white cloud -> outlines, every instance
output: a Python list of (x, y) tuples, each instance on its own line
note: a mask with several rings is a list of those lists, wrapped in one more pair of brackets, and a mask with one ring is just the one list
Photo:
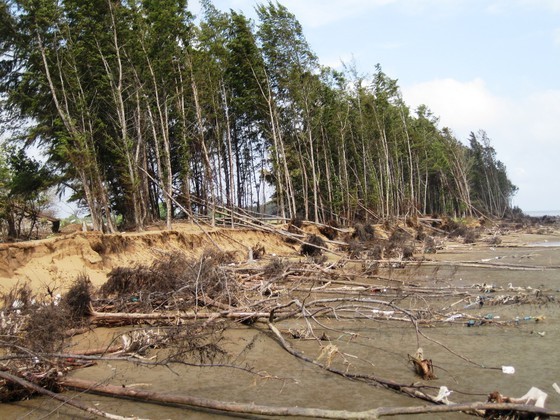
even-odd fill
[(441, 125), (451, 128), (459, 138), (464, 140), (471, 131), (475, 132), (479, 129), (483, 129), (497, 120), (502, 120), (508, 112), (509, 104), (504, 100), (491, 94), (486, 87), (484, 81), (478, 78), (467, 82), (461, 82), (450, 78), (430, 81), (403, 88), (403, 96), (405, 100), (413, 109), (422, 104), (427, 105), (435, 114), (441, 117)]
[(555, 12), (560, 12), (560, 2), (557, 0), (518, 0), (519, 4), (529, 9), (538, 10), (543, 10)]
[(412, 108), (425, 103), (440, 119), (440, 126), (449, 126), (460, 140), (466, 140), (470, 131), (485, 130), (497, 152), (497, 157), (506, 164), (510, 178), (520, 189), (514, 200), (515, 204), (526, 210), (547, 210), (560, 209), (560, 184), (552, 182), (556, 177), (560, 152), (560, 119), (560, 90), (548, 90), (540, 91), (519, 99), (504, 98), (494, 95), (481, 79), (463, 82), (452, 79), (439, 79), (403, 88), (403, 98)]
[(352, 63), (356, 61), (356, 56), (351, 53), (346, 53), (341, 55), (332, 54), (328, 55), (324, 55), (320, 57), (320, 63), (324, 66), (339, 70), (343, 68), (343, 64), (347, 64)]
[(531, 11), (560, 12), (560, 2), (557, 0), (494, 0), (484, 6), (486, 11), (492, 14), (504, 14), (512, 11), (521, 9), (525, 11)]
[(553, 40), (555, 45), (560, 46), (560, 28), (557, 28), (553, 30)]
[(287, 7), (289, 11), (295, 15), (304, 27), (317, 28), (335, 22), (352, 17), (357, 16), (383, 6), (396, 2), (396, 0), (307, 0), (285, 0), (280, 2)]
[(518, 110), (518, 118), (525, 123), (530, 130), (531, 137), (533, 142), (540, 146), (553, 148), (558, 152), (554, 156), (556, 161), (560, 155), (560, 121), (558, 117), (560, 114), (560, 90), (552, 90), (552, 89), (534, 93), (522, 101)]

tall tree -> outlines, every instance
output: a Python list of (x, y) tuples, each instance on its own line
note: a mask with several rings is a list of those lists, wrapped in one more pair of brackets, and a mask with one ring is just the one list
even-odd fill
[(279, 3), (270, 1), (257, 7), (257, 26), (240, 12), (219, 12), (209, 0), (202, 0), (203, 14), (197, 26), (184, 0), (92, 0), (10, 0), (0, 4), (0, 94), (2, 122), (16, 122), (25, 145), (37, 142), (44, 146), (62, 184), (75, 192), (72, 196), (87, 204), (96, 230), (113, 231), (115, 214), (125, 227), (143, 228), (145, 224), (165, 215), (168, 228), (178, 213), (176, 203), (188, 214), (195, 212), (213, 217), (223, 209), (260, 207), (269, 197), (265, 184), (272, 185), (278, 213), (283, 217), (300, 216), (318, 221), (408, 215), (419, 211), (469, 215), (477, 208), (490, 214), (503, 215), (515, 190), (485, 133), (471, 136), (469, 147), (463, 146), (447, 129), (439, 130), (437, 120), (425, 106), (412, 115), (402, 98), (397, 82), (376, 65), (372, 75), (359, 75), (355, 66), (347, 66), (345, 74), (320, 66), (296, 17)]
[[(310, 89), (308, 85), (319, 70), (316, 56), (311, 50), (304, 36), (302, 27), (294, 15), (284, 6), (270, 1), (269, 4), (257, 6), (257, 12), (260, 21), (258, 36), (265, 62), (268, 85), (268, 100), (276, 105), (269, 109), (270, 126), (274, 126), (272, 142), (274, 164), (279, 173), (276, 179), (278, 192), (285, 193), (290, 216), (295, 216), (298, 207), (302, 206), (305, 217), (309, 216), (309, 185), (316, 185), (316, 177), (314, 165), (310, 168), (309, 163), (305, 162), (303, 152), (310, 159), (314, 157), (313, 144), (309, 143), (311, 130), (309, 94)], [(298, 206), (294, 181), (299, 181), (297, 198), (304, 200)], [(313, 175), (309, 181), (308, 173), (310, 169)]]

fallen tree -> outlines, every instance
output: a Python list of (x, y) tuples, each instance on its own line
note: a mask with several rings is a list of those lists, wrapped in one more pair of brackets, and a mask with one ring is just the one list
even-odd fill
[(226, 402), (203, 398), (190, 396), (133, 389), (119, 386), (98, 383), (69, 377), (60, 382), (67, 388), (86, 392), (115, 397), (129, 398), (144, 402), (163, 403), (185, 405), (191, 407), (249, 415), (284, 416), (292, 416), (331, 419), (374, 419), (387, 416), (435, 413), (458, 412), (479, 412), (483, 410), (500, 410), (521, 413), (528, 413), (553, 417), (560, 417), (560, 412), (527, 405), (502, 403), (501, 404), (476, 402), (468, 404), (454, 404), (434, 406), (400, 407), (381, 407), (359, 412), (354, 412), (342, 410), (330, 410), (314, 408), (292, 407), (275, 407), (234, 402)]

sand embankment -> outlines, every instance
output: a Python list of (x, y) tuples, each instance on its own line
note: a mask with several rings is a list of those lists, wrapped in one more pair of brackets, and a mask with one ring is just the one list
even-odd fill
[(78, 275), (84, 273), (88, 275), (95, 286), (105, 283), (108, 274), (114, 267), (140, 264), (148, 264), (163, 253), (177, 251), (192, 253), (193, 256), (198, 256), (207, 248), (217, 246), (224, 251), (234, 252), (236, 257), (241, 260), (247, 258), (249, 247), (264, 245), (266, 253), (280, 255), (293, 254), (297, 247), (283, 241), (279, 235), (258, 230), (205, 228), (204, 232), (196, 226), (188, 223), (175, 224), (173, 230), (153, 230), (141, 232), (110, 234), (102, 234), (98, 232), (78, 232), (35, 241), (0, 244), (0, 292), (6, 292), (16, 284), (26, 282), (36, 291), (46, 290), (47, 286), (52, 290), (56, 288), (58, 294), (64, 291)]

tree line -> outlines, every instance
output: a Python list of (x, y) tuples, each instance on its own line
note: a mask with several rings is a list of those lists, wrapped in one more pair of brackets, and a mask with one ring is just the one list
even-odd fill
[[(369, 76), (359, 75), (353, 65), (341, 71), (322, 66), (306, 40), (300, 23), (288, 9), (275, 1), (256, 5), (256, 23), (237, 11), (221, 12), (208, 0), (202, 0), (202, 15), (196, 20), (184, 0), (6, 0), (0, 6), (0, 96), (3, 122), (11, 127), (10, 135), (22, 145), (38, 144), (46, 152), (48, 171), (60, 187), (72, 192), (72, 197), (89, 209), (94, 229), (113, 232), (117, 214), (124, 227), (139, 229), (163, 217), (169, 227), (174, 217), (211, 216), (238, 209), (274, 212), (283, 218), (299, 217), (320, 222), (392, 217), (422, 213), (471, 215), (477, 212), (500, 217), (508, 210), (515, 191), (485, 132), (472, 133), (467, 146), (458, 141), (449, 128), (438, 129), (438, 120), (425, 105), (412, 112), (403, 101), (397, 81), (386, 75), (378, 64)], [(16, 195), (7, 181), (0, 185), (4, 203)]]

